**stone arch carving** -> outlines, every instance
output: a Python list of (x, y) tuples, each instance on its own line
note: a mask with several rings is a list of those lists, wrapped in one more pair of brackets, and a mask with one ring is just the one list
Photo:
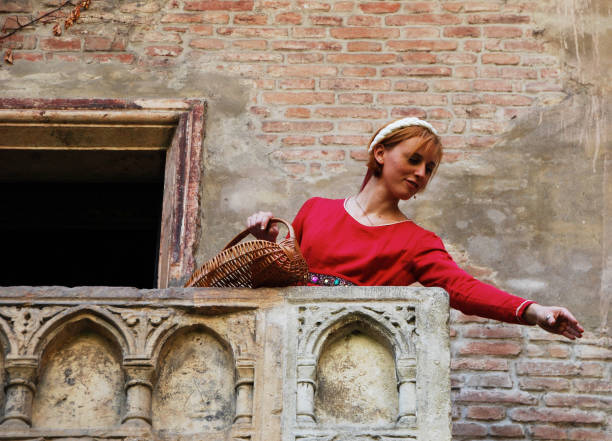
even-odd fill
[(190, 433), (215, 432), (228, 429), (234, 420), (236, 412), (236, 360), (230, 343), (214, 330), (202, 323), (193, 323), (175, 329), (173, 333), (167, 333), (158, 342), (153, 355), (156, 374), (153, 391), (153, 430), (162, 433)]
[(124, 357), (133, 352), (135, 347), (134, 340), (131, 334), (122, 323), (117, 320), (112, 314), (103, 308), (92, 306), (79, 306), (62, 312), (54, 317), (42, 326), (33, 336), (26, 355), (31, 355), (39, 358), (49, 343), (68, 326), (83, 320), (89, 320), (97, 325), (108, 333), (111, 338), (120, 350)]
[(45, 338), (40, 340), (39, 367), (40, 375), (38, 392), (34, 398), (32, 417), (32, 425), (39, 428), (84, 429), (106, 429), (117, 426), (121, 421), (122, 410), (125, 405), (124, 385), (125, 381), (122, 365), (125, 347), (118, 341), (116, 328), (96, 315), (81, 311), (74, 314), (45, 334)]
[(12, 334), (9, 324), (0, 316), (0, 349), (3, 356), (14, 351), (11, 344), (11, 339), (10, 337)]
[(379, 308), (360, 306), (351, 307), (347, 306), (338, 307), (300, 306), (298, 312), (300, 326), (298, 330), (297, 393), (297, 422), (303, 425), (313, 425), (316, 421), (314, 406), (314, 396), (316, 389), (317, 366), (323, 349), (327, 341), (336, 334), (359, 329), (391, 351), (394, 360), (399, 397), (398, 401), (397, 424), (404, 426), (416, 425), (416, 352), (414, 339), (415, 317), (414, 308), (396, 305), (387, 305)]

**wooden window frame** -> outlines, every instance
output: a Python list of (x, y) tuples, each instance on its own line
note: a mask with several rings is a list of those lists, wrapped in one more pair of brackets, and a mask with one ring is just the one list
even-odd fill
[[(157, 288), (165, 288), (173, 286), (182, 286), (193, 272), (195, 263), (194, 257), (199, 233), (200, 204), (199, 195), (201, 173), (202, 143), (205, 127), (206, 101), (197, 99), (141, 99), (137, 100), (117, 99), (12, 99), (0, 98), (0, 134), (3, 126), (54, 125), (73, 124), (75, 128), (96, 126), (103, 127), (129, 126), (144, 129), (161, 125), (174, 126), (174, 134), (169, 145), (155, 147), (166, 150), (162, 215), (161, 222)], [(9, 139), (0, 139), (0, 149), (23, 148), (11, 146)], [(66, 150), (91, 148), (68, 144), (58, 148)], [(139, 146), (108, 147), (108, 149), (122, 149), (139, 150)], [(45, 149), (45, 146), (31, 146), (32, 149)], [(141, 148), (151, 150), (150, 146)], [(101, 150), (105, 147), (94, 147)]]

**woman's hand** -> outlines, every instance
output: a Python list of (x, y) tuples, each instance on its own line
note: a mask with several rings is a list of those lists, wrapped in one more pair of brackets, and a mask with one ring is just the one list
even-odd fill
[(554, 306), (550, 307), (533, 303), (526, 308), (523, 315), (524, 320), (528, 323), (532, 325), (536, 324), (545, 330), (551, 333), (562, 335), (569, 339), (581, 338), (584, 330), (569, 310), (563, 307), (558, 307)]
[(277, 225), (269, 225), (269, 221), (274, 215), (270, 212), (266, 212), (260, 211), (247, 218), (247, 227), (250, 231), (257, 239), (275, 242), (280, 230)]

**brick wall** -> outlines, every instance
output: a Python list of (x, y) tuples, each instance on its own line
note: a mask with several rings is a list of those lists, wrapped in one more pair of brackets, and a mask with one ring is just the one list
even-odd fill
[[(338, 173), (365, 159), (365, 145), (375, 127), (394, 118), (413, 116), (429, 119), (443, 135), (447, 161), (460, 161), (489, 149), (512, 119), (534, 107), (556, 103), (564, 97), (562, 57), (544, 42), (542, 29), (535, 20), (535, 2), (503, 1), (392, 1), (212, 0), (126, 1), (92, 0), (92, 8), (84, 13), (80, 23), (58, 38), (51, 35), (52, 22), (39, 24), (0, 43), (14, 51), (15, 66), (2, 65), (0, 72), (8, 72), (22, 63), (39, 63), (42, 72), (49, 60), (88, 66), (101, 63), (163, 73), (184, 65), (243, 79), (252, 89), (248, 106), (253, 135), (259, 147), (272, 152), (271, 161), (291, 179)], [(506, 326), (455, 314), (453, 319), (454, 431), (457, 439), (610, 440), (612, 402), (610, 338), (591, 333), (578, 344), (552, 338), (532, 328)], [(0, 0), (0, 27), (4, 32), (48, 9), (58, 1)]]

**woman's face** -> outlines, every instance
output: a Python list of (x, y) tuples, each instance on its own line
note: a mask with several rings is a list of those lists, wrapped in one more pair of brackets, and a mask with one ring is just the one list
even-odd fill
[(435, 169), (437, 164), (435, 155), (431, 148), (428, 153), (425, 148), (419, 147), (424, 141), (419, 137), (414, 137), (402, 141), (393, 148), (387, 149), (381, 146), (375, 148), (374, 154), (377, 161), (383, 165), (381, 180), (386, 185), (393, 197), (404, 200), (408, 199), (425, 188)]

